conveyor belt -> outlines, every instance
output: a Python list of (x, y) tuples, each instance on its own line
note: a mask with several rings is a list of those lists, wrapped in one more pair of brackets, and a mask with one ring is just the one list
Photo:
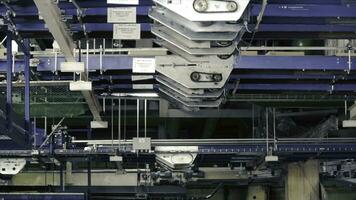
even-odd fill
[[(335, 138), (331, 139), (305, 138), (298, 139), (280, 139), (274, 144), (272, 140), (269, 140), (269, 148), (275, 149), (273, 154), (280, 155), (288, 155), (295, 154), (309, 156), (312, 154), (318, 155), (322, 155), (323, 158), (336, 158), (351, 158), (356, 157), (356, 142), (355, 138)], [(212, 154), (216, 155), (237, 154), (241, 154), (262, 155), (266, 154), (266, 140), (260, 139), (231, 139), (203, 140), (152, 140), (152, 147), (163, 146), (176, 146), (177, 152), (179, 152), (179, 146), (198, 146), (198, 154), (202, 154), (207, 155)], [(100, 141), (96, 140), (88, 141), (79, 140), (74, 142), (78, 147), (75, 149), (57, 149), (52, 152), (48, 150), (4, 150), (0, 151), (0, 156), (13, 157), (38, 157), (51, 155), (58, 156), (74, 157), (78, 156), (81, 157), (89, 155), (112, 155), (118, 152), (128, 154), (132, 153), (132, 140), (120, 141), (120, 147), (117, 140), (115, 141), (113, 147), (111, 141), (107, 140)], [(97, 144), (97, 149), (89, 151), (85, 151), (83, 147), (86, 146), (92, 146), (93, 144)], [(143, 154), (152, 154), (153, 152)], [(84, 146), (80, 148), (79, 146)]]
[[(251, 144), (257, 144), (262, 143), (266, 144), (266, 139), (260, 138), (253, 139), (251, 138), (244, 139), (151, 139), (151, 146), (188, 146), (211, 145), (230, 145)], [(276, 141), (277, 144), (287, 143), (285, 144), (310, 143), (352, 143), (356, 143), (356, 138), (279, 138)], [(115, 141), (109, 140), (75, 140), (72, 142), (76, 144), (99, 145), (112, 145), (112, 144), (116, 145), (120, 144), (123, 145), (132, 144), (132, 140), (113, 140)], [(269, 138), (268, 143), (273, 144), (274, 140)]]

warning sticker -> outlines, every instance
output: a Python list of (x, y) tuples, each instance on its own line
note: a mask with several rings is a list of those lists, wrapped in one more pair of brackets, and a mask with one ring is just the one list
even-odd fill
[(107, 13), (107, 22), (110, 23), (136, 23), (136, 7), (118, 7), (116, 8), (108, 8)]
[(155, 58), (133, 58), (133, 65), (132, 69), (133, 73), (155, 73)]
[(113, 27), (113, 39), (130, 40), (137, 40), (141, 38), (141, 28), (140, 24), (114, 24)]

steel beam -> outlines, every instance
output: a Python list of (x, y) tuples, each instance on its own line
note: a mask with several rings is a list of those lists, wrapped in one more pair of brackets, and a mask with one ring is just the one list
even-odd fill
[(194, 112), (186, 112), (182, 110), (176, 109), (166, 109), (168, 110), (164, 113), (160, 113), (160, 117), (167, 118), (250, 118), (252, 114), (251, 110), (245, 109), (218, 109), (220, 110), (214, 109), (207, 109), (201, 110)]
[(72, 62), (76, 61), (73, 52), (75, 48), (75, 47), (74, 43), (70, 35), (67, 31), (64, 23), (63, 23), (61, 14), (60, 10), (57, 5), (56, 6), (52, 0), (33, 0), (36, 5), (40, 14), (44, 20), (49, 31), (50, 31), (54, 38), (58, 43), (62, 51), (62, 52), (68, 61), (72, 61)]
[[(66, 29), (65, 25), (62, 20), (61, 12), (57, 5), (51, 0), (34, 0), (40, 14), (43, 18), (49, 30), (59, 45), (64, 56), (67, 61), (74, 62), (76, 61), (74, 54), (75, 46), (74, 42)], [(84, 97), (93, 116), (94, 120), (98, 121), (102, 121), (100, 115), (101, 107), (94, 93), (90, 91), (83, 91), (82, 93)], [(85, 73), (82, 73), (81, 77), (85, 79), (87, 77)]]
[[(354, 92), (356, 89), (356, 84), (352, 83), (339, 83), (335, 84), (325, 83), (308, 83), (302, 81), (294, 83), (240, 83), (237, 88), (235, 84), (228, 83), (225, 87), (228, 91), (229, 90), (237, 89), (239, 91), (243, 90), (244, 91), (251, 91), (255, 90), (260, 91), (297, 91), (320, 92), (325, 92), (329, 93), (338, 92)], [(140, 91), (134, 88), (132, 84), (103, 84), (94, 86), (95, 90), (103, 90), (105, 91), (109, 89), (115, 93), (120, 91), (120, 90)], [(157, 88), (160, 85), (157, 84), (153, 85), (153, 89)]]
[[(304, 23), (306, 24), (284, 23), (276, 24), (272, 23), (268, 24), (263, 23), (259, 28), (259, 32), (320, 32), (325, 32), (329, 33), (336, 32), (343, 32), (354, 33), (355, 28), (356, 26), (353, 24), (343, 25), (345, 24), (312, 24)], [(33, 23), (24, 22), (20, 23), (16, 23), (16, 27), (19, 32), (47, 32), (49, 29), (52, 34), (51, 29), (47, 28), (45, 24), (40, 22)], [(87, 32), (113, 32), (113, 24), (103, 23), (85, 23), (83, 24), (85, 27)], [(74, 32), (82, 32), (82, 25), (80, 24), (71, 24), (70, 30)], [(141, 31), (150, 32), (152, 24), (150, 23), (140, 23), (141, 27)], [(251, 30), (256, 24), (249, 24)]]
[(12, 68), (13, 64), (12, 51), (12, 34), (9, 30), (7, 33), (7, 59), (6, 63), (7, 67), (6, 74), (7, 83), (6, 92), (6, 115), (7, 125), (7, 129), (10, 130), (12, 129), (12, 77), (13, 73)]
[[(280, 72), (262, 74), (253, 72), (246, 74), (238, 73), (230, 75), (230, 81), (236, 81), (241, 79), (250, 80), (321, 80), (326, 81), (339, 80), (343, 80), (347, 81), (356, 80), (356, 74), (351, 74), (346, 76), (345, 74), (313, 74), (303, 73), (297, 74), (289, 73), (291, 74), (285, 73), (278, 73)], [(104, 75), (92, 74), (90, 77), (92, 81), (96, 82), (99, 81), (132, 81), (132, 75), (127, 74), (113, 75)], [(50, 74), (42, 75), (42, 81), (38, 81), (32, 82), (39, 84), (43, 81), (43, 84), (51, 84), (50, 81), (54, 79), (54, 75)], [(69, 75), (59, 75), (59, 80), (71, 80), (73, 77)], [(20, 83), (15, 83), (14, 87), (18, 87), (24, 84)], [(0, 83), (1, 88), (5, 83)], [(153, 75), (152, 78), (145, 80), (153, 80)], [(64, 81), (56, 81), (59, 83)]]
[(83, 200), (85, 199), (85, 195), (80, 193), (0, 193), (0, 198), (9, 200), (28, 199), (47, 200)]
[[(331, 24), (261, 24), (260, 28), (259, 26), (259, 31), (262, 32), (297, 32), (296, 34), (298, 34), (298, 32), (348, 32), (354, 33), (354, 31), (356, 27), (354, 24), (345, 25)], [(251, 28), (256, 26), (255, 25), (251, 25)]]
[[(24, 115), (25, 121), (25, 128), (29, 143), (29, 146), (32, 146), (32, 138), (33, 138), (31, 129), (30, 112), (30, 78), (31, 80), (30, 73), (30, 53), (28, 52), (24, 52), (24, 62), (25, 66), (24, 70), (25, 82), (25, 111)], [(30, 48), (29, 39), (24, 39), (23, 45), (24, 45), (26, 49), (29, 49)]]
[[(27, 147), (28, 145), (28, 139), (26, 136), (26, 131), (20, 126), (12, 122), (11, 124), (12, 128), (10, 131), (6, 126), (7, 120), (4, 113), (0, 110), (0, 132), (5, 134), (6, 135), (22, 149)], [(1, 147), (2, 145), (2, 144), (0, 145)]]
[[(272, 3), (268, 4), (264, 14), (265, 17), (303, 17), (307, 18), (324, 17), (356, 17), (356, 13), (354, 12), (356, 5), (354, 4), (342, 4), (341, 2), (338, 4), (332, 4), (331, 2), (327, 2), (323, 4), (313, 1), (306, 4), (301, 1), (296, 2), (292, 3), (287, 3), (284, 0), (283, 3)], [(79, 2), (79, 7), (84, 8), (82, 14), (85, 16), (107, 16), (107, 7), (119, 7), (123, 5), (107, 5), (109, 4), (93, 1), (86, 1), (84, 2)], [(23, 7), (14, 5), (13, 9), (17, 17), (37, 16), (37, 11), (36, 7), (32, 6)], [(71, 3), (60, 2), (62, 3), (59, 6), (65, 15), (76, 16), (78, 15), (77, 10)], [(147, 16), (148, 11), (152, 5), (152, 1), (148, 1), (137, 6), (135, 5), (130, 5), (137, 7), (137, 15)], [(251, 9), (251, 16), (258, 16), (261, 9), (261, 4), (252, 4)], [(0, 7), (0, 13), (5, 13), (7, 9), (6, 7)]]
[[(281, 70), (324, 70), (322, 71), (331, 70), (347, 70), (348, 62), (348, 57), (324, 56), (241, 56), (239, 60), (236, 61), (235, 69), (251, 69), (266, 70), (270, 69)], [(352, 69), (356, 69), (356, 58), (352, 58)]]
[[(286, 84), (274, 83), (269, 84), (263, 83), (243, 83), (239, 85), (239, 90), (288, 90), (311, 91), (326, 91), (330, 92), (335, 91), (355, 91), (356, 85), (352, 83), (338, 83), (333, 84), (325, 82), (323, 83), (311, 84), (303, 82), (304, 79), (315, 80), (354, 80), (355, 76), (352, 74), (348, 75), (346, 72), (348, 68), (348, 61), (347, 57), (328, 56), (242, 56), (236, 61), (235, 70), (264, 70), (267, 74), (239, 74), (231, 76), (234, 79), (291, 79), (298, 80), (297, 83)], [(103, 58), (103, 70), (132, 70), (132, 62), (133, 58), (128, 56), (115, 56), (105, 55)], [(39, 57), (40, 63), (37, 69), (39, 71), (52, 71), (55, 69), (54, 58), (48, 57)], [(109, 88), (118, 90), (121, 89), (133, 89), (132, 85), (126, 85), (122, 84), (118, 85), (107, 85), (94, 85), (97, 90)], [(100, 56), (89, 56), (89, 70), (100, 70)], [(292, 71), (300, 71), (301, 73), (310, 71), (331, 72), (333, 73), (331, 75), (325, 74), (314, 75), (310, 74), (289, 74), (287, 73)], [(275, 70), (280, 70), (287, 74), (281, 75), (271, 74)], [(355, 69), (356, 65), (356, 59), (353, 57), (351, 69)], [(4, 62), (0, 62), (0, 71), (3, 71), (5, 67)], [(20, 63), (16, 65), (16, 71), (21, 70), (22, 65)], [(58, 58), (58, 63), (64, 62), (64, 58)], [(227, 84), (229, 89), (233, 88), (234, 85)], [(131, 78), (129, 75), (128, 77), (129, 81)]]
[(12, 87), (13, 65), (12, 42), (12, 34), (9, 30), (7, 33), (7, 55), (6, 68), (5, 66), (6, 72), (6, 78), (7, 82), (6, 87), (6, 111), (5, 115), (0, 108), (0, 121), (3, 121), (2, 123), (0, 122), (0, 131), (9, 137), (17, 144), (22, 147), (28, 146), (27, 145), (27, 139), (24, 134), (23, 129), (14, 123), (13, 122), (13, 114)]
[[(264, 17), (356, 17), (355, 8), (356, 10), (356, 5), (352, 4), (328, 5), (321, 5), (313, 2), (313, 4), (302, 4), (297, 1), (296, 0), (297, 4), (268, 4), (266, 9), (264, 13)], [(261, 9), (261, 5), (257, 4), (253, 4), (251, 11), (251, 16), (257, 16)]]
[[(234, 68), (236, 70), (242, 70), (240, 69), (249, 70), (294, 70), (301, 71), (305, 70), (336, 71), (346, 71), (348, 68), (348, 57), (328, 56), (241, 56), (239, 60), (236, 60)], [(132, 70), (132, 57), (128, 56), (117, 56), (103, 55), (103, 70)], [(38, 71), (55, 71), (55, 57), (43, 57), (38, 57), (40, 63), (37, 68)], [(89, 56), (89, 70), (100, 70), (100, 56)], [(16, 61), (14, 72), (19, 72), (24, 70), (24, 61)], [(0, 60), (0, 72), (6, 72), (7, 68), (7, 61), (3, 60)], [(351, 70), (356, 69), (356, 58), (351, 58), (352, 63)], [(62, 57), (58, 57), (58, 63), (64, 62), (66, 60)], [(239, 75), (242, 77), (248, 75)], [(354, 77), (351, 73), (350, 77)]]
[[(310, 70), (331, 71), (348, 71), (348, 58), (339, 56), (240, 56), (236, 61), (234, 68), (236, 70), (281, 70), (285, 71), (289, 70), (306, 71)], [(109, 70), (132, 70), (133, 57), (124, 55), (120, 56), (103, 55), (102, 62), (102, 70), (106, 71)], [(55, 71), (55, 57), (36, 57), (39, 59), (40, 63), (37, 68), (38, 71)], [(89, 70), (100, 70), (100, 56), (96, 55), (89, 56)], [(16, 61), (15, 71), (23, 71), (23, 62), (19, 61)], [(5, 72), (7, 68), (6, 66), (6, 62), (0, 60), (0, 71)], [(351, 68), (352, 70), (356, 69), (356, 58), (352, 58), (351, 61), (352, 65)], [(58, 63), (64, 62), (66, 58), (60, 57), (57, 58)], [(352, 73), (349, 77), (353, 77)]]
[[(355, 91), (356, 84), (349, 82), (337, 82), (333, 85), (330, 80), (343, 80), (351, 81), (356, 78), (353, 74), (348, 75), (346, 72), (348, 69), (348, 58), (335, 56), (241, 56), (236, 62), (234, 70), (250, 70), (254, 71), (258, 70), (259, 74), (240, 74), (232, 75), (232, 79), (264, 79), (268, 80), (281, 79), (293, 79), (298, 82), (288, 84), (282, 83), (263, 83), (259, 82), (253, 83), (240, 83), (238, 90), (272, 90), (276, 91), (281, 90), (308, 91), (324, 91), (328, 92), (339, 91)], [(103, 65), (102, 69), (105, 71), (110, 70), (132, 70), (132, 66), (133, 58), (129, 56), (115, 56), (105, 55), (102, 60)], [(39, 57), (40, 64), (37, 68), (38, 71), (53, 71), (55, 68), (55, 59), (51, 57)], [(95, 85), (94, 88), (100, 90), (111, 89), (115, 90), (126, 89), (133, 89), (132, 84), (124, 84), (110, 85), (104, 84), (102, 85)], [(89, 70), (100, 70), (100, 56), (89, 56)], [(23, 71), (23, 62), (20, 61), (16, 63), (15, 71)], [(329, 80), (330, 82), (307, 83), (303, 80)], [(309, 71), (326, 72), (331, 72), (331, 74), (321, 74), (315, 75), (306, 73)], [(6, 71), (7, 67), (5, 62), (0, 62), (0, 71)], [(351, 69), (356, 69), (356, 58), (353, 57)], [(58, 57), (58, 64), (66, 60), (62, 57)], [(232, 89), (236, 86), (228, 83), (227, 88)], [(298, 70), (302, 74), (289, 74)], [(131, 80), (131, 76), (127, 75), (126, 79)], [(260, 74), (262, 69), (267, 74)], [(116, 79), (114, 75), (110, 79)], [(101, 79), (96, 78), (97, 82)]]

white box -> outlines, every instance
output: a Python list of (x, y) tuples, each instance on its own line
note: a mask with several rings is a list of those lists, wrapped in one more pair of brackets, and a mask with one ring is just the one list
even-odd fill
[(101, 129), (108, 128), (108, 122), (106, 121), (91, 121), (91, 122), (90, 124), (92, 129)]
[(356, 127), (356, 120), (344, 120), (343, 123), (343, 128), (351, 128)]
[(110, 156), (109, 158), (110, 162), (122, 162), (123, 160), (122, 156)]
[(60, 71), (63, 72), (84, 72), (85, 70), (84, 62), (62, 62), (60, 65)]
[(70, 82), (70, 91), (91, 91), (92, 89), (92, 82), (88, 81), (76, 81), (74, 82)]
[(269, 155), (265, 157), (265, 161), (268, 162), (277, 162), (279, 160), (278, 156)]

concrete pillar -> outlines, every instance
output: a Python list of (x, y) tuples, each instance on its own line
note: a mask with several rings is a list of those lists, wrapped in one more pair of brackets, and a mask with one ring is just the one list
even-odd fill
[(250, 185), (248, 188), (248, 191), (246, 200), (265, 200), (267, 199), (266, 188), (263, 186), (254, 185)]
[(285, 190), (286, 194), (286, 200), (319, 200), (319, 164), (318, 160), (310, 160), (306, 162), (301, 162), (288, 164), (288, 174), (286, 182), (286, 186)]

